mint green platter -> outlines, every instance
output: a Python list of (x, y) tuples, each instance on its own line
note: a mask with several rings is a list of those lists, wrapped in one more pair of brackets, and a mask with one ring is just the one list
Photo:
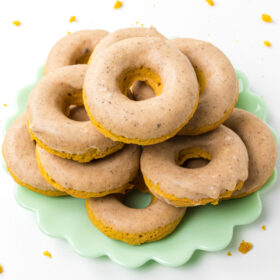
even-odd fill
[[(87, 216), (83, 200), (70, 197), (64, 197), (52, 198), (35, 193), (16, 184), (15, 191), (15, 199), (23, 207), (35, 212), (39, 228), (49, 236), (66, 239), (75, 252), (85, 257), (94, 258), (107, 256), (114, 262), (129, 268), (137, 268), (151, 260), (163, 265), (176, 267), (188, 262), (196, 250), (211, 251), (217, 251), (225, 248), (231, 242), (234, 227), (251, 223), (258, 218), (262, 210), (260, 195), (262, 190), (244, 198), (224, 201), (215, 206), (210, 205), (188, 209), (184, 218), (176, 230), (167, 237), (159, 241), (138, 246), (129, 245), (122, 242), (110, 239), (100, 232), (92, 225)], [(266, 105), (262, 99), (249, 91), (247, 79), (242, 72), (236, 71), (240, 87), (240, 93), (237, 106), (253, 113), (265, 121), (267, 110)], [(14, 119), (25, 110), (28, 96), (34, 84), (25, 88), (18, 93), (18, 107), (16, 112), (7, 122), (5, 126), (5, 132)], [(133, 192), (127, 198), (127, 204), (136, 208), (146, 206), (150, 196)], [(271, 177), (265, 185), (266, 189), (276, 181), (276, 168)], [(38, 79), (42, 78), (42, 71), (39, 71)]]

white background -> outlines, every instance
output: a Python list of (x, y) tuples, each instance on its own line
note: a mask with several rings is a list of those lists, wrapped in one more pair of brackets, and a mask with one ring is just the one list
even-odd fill
[[(18, 90), (33, 82), (39, 66), (43, 64), (52, 45), (68, 31), (73, 31), (85, 28), (90, 29), (105, 29), (111, 31), (123, 27), (136, 26), (136, 20), (147, 26), (153, 25), (166, 36), (185, 36), (198, 38), (210, 41), (218, 46), (229, 56), (235, 68), (243, 70), (249, 78), (251, 89), (264, 98), (268, 106), (268, 121), (276, 130), (279, 136), (280, 124), (280, 92), (279, 88), (280, 76), (280, 2), (275, 0), (214, 0), (216, 5), (212, 8), (203, 0), (145, 0), (138, 1), (124, 0), (124, 6), (118, 10), (113, 9), (114, 1), (53, 0), (0, 0), (0, 126), (15, 111), (15, 100)], [(142, 269), (131, 270), (120, 267), (106, 258), (96, 259), (87, 259), (76, 255), (65, 241), (54, 239), (44, 235), (37, 227), (34, 214), (17, 205), (13, 195), (14, 182), (1, 168), (0, 203), (0, 262), (5, 270), (0, 279), (18, 280), (51, 279), (173, 279), (265, 279), (274, 280), (280, 277), (280, 200), (279, 179), (275, 186), (262, 195), (263, 209), (261, 217), (254, 223), (248, 226), (236, 228), (232, 242), (225, 250), (215, 253), (197, 253), (192, 261), (180, 268), (169, 268), (153, 263)], [(252, 242), (254, 246), (253, 250), (244, 256), (236, 250), (242, 239)], [(270, 24), (262, 22), (260, 18), (262, 13), (270, 13), (274, 21)], [(42, 252), (47, 249), (53, 254), (52, 260), (43, 256)], [(69, 24), (68, 20), (71, 15), (77, 16), (78, 22)], [(272, 48), (264, 47), (263, 40), (271, 40)], [(11, 23), (15, 20), (22, 20), (22, 26), (16, 27)], [(266, 232), (260, 228), (264, 223), (267, 227)], [(228, 249), (232, 252), (231, 258), (226, 255)], [(4, 108), (3, 103), (9, 104)]]

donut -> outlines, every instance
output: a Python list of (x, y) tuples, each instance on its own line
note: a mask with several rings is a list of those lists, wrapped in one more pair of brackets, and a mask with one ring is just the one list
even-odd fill
[(166, 40), (166, 38), (153, 27), (146, 28), (132, 27), (130, 28), (126, 28), (120, 29), (114, 32), (109, 34), (102, 39), (99, 43), (94, 50), (90, 59), (90, 63), (94, 57), (99, 56), (100, 53), (107, 48), (116, 43), (122, 40), (123, 40), (135, 37), (157, 37)]
[[(94, 63), (90, 64), (85, 79), (83, 91), (84, 106), (93, 125), (104, 135), (113, 140), (130, 144), (149, 145), (164, 141), (174, 136), (187, 123), (194, 113), (198, 103), (198, 84), (194, 70), (187, 58), (177, 49), (159, 38), (140, 37), (123, 40), (107, 48), (95, 58)], [(126, 96), (130, 87), (138, 80), (145, 81), (154, 91), (157, 96), (146, 100), (138, 101), (131, 100)]]
[[(175, 230), (187, 210), (183, 207), (179, 208), (167, 204), (153, 197), (152, 196), (151, 203), (145, 208), (139, 209), (131, 208), (123, 204), (121, 200), (115, 195), (111, 195), (100, 198), (92, 198), (86, 199), (86, 208), (88, 216), (94, 226), (108, 237), (125, 242), (132, 245), (139, 245), (146, 242), (150, 242), (160, 240)], [(139, 189), (145, 188), (143, 180), (137, 180), (135, 187), (138, 188), (137, 184), (140, 184)]]
[(32, 91), (29, 97), (27, 107), (27, 112), (28, 126), (31, 136), (39, 146), (45, 149), (49, 152), (61, 157), (75, 160), (81, 162), (88, 162), (94, 159), (101, 158), (122, 148), (123, 144), (118, 142), (114, 142), (100, 134), (96, 128), (92, 125), (90, 121), (80, 121), (72, 120), (67, 117), (70, 105), (82, 105), (82, 87), (84, 79), (88, 66), (86, 65), (73, 65), (59, 68), (54, 71), (40, 80)]
[[(140, 163), (145, 182), (149, 189), (154, 195), (168, 203), (178, 206), (192, 206), (203, 205), (209, 202), (215, 204), (222, 198), (231, 196), (234, 190), (241, 188), (248, 175), (248, 156), (246, 148), (244, 144), (237, 134), (225, 126), (220, 126), (215, 130), (203, 135), (195, 136), (182, 136), (173, 138), (166, 142), (144, 148), (141, 158)], [(210, 161), (208, 164), (200, 168), (182, 168), (181, 166), (186, 160), (191, 158), (204, 158)]]
[(10, 173), (15, 182), (22, 186), (26, 187), (28, 189), (41, 194), (49, 196), (61, 196), (66, 195), (66, 193), (59, 191), (46, 182), (41, 175), (37, 166), (35, 155), (35, 143), (30, 138), (26, 123), (26, 116), (27, 115), (23, 114), (15, 120), (9, 129), (4, 139), (2, 148), (3, 156), (5, 160), (8, 172)]
[(237, 198), (245, 196), (256, 191), (262, 187), (271, 175), (276, 164), (277, 156), (277, 146), (273, 134), (267, 125), (260, 119), (251, 113), (244, 110), (235, 108), (232, 114), (224, 124), (238, 134), (244, 143), (247, 149), (249, 158), (249, 168), (248, 179), (244, 183), (243, 187), (239, 190), (234, 192), (232, 195), (233, 198)]
[(88, 61), (91, 54), (100, 40), (104, 38), (109, 32), (102, 30), (83, 30), (67, 35), (58, 41), (51, 50), (47, 58), (44, 68), (44, 74), (47, 75), (52, 71), (58, 68), (70, 65), (79, 64), (86, 64)]
[(65, 192), (74, 197), (80, 198), (99, 197), (114, 193), (121, 193), (132, 187), (130, 183), (137, 174), (139, 167), (140, 147), (133, 145), (128, 145), (112, 155), (106, 157), (86, 164), (58, 157), (37, 146), (36, 149), (36, 157), (39, 169), (44, 179), (57, 189)]
[(207, 42), (199, 40), (186, 38), (178, 38), (178, 39), (169, 40), (172, 45), (177, 47), (183, 54), (187, 56), (195, 69), (200, 87), (200, 94), (198, 107), (193, 117), (189, 122), (179, 133), (179, 135), (196, 135), (208, 132), (214, 129), (224, 122), (229, 117), (233, 110), (238, 98), (238, 83), (234, 69), (228, 58), (215, 46)]

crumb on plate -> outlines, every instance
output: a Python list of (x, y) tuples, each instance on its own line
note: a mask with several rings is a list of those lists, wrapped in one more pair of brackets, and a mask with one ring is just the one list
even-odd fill
[(262, 18), (263, 21), (268, 23), (272, 22), (272, 19), (270, 15), (266, 14), (262, 14), (261, 18)]
[(3, 273), (3, 268), (1, 264), (0, 267), (0, 274)]
[(144, 27), (144, 24), (139, 25), (142, 27)]
[(7, 107), (7, 104), (3, 104), (4, 107)]
[(263, 228), (261, 229), (265, 231), (266, 230), (266, 226), (264, 225), (263, 224), (261, 228)]
[(246, 243), (243, 239), (242, 242), (241, 242), (239, 247), (238, 250), (240, 252), (243, 254), (245, 254), (252, 249), (252, 243), (247, 242)]
[(271, 45), (270, 41), (264, 41), (264, 45), (267, 47), (270, 47)]
[(69, 20), (70, 23), (75, 22), (77, 21), (76, 16), (71, 16)]
[(116, 1), (114, 5), (114, 9), (118, 9), (122, 7), (123, 3), (124, 2), (118, 1)]
[(232, 256), (231, 252), (229, 250), (227, 253), (228, 256)]
[(71, 34), (70, 30), (69, 32), (68, 30), (67, 35)]
[(43, 255), (46, 256), (50, 258), (52, 258), (52, 256), (50, 252), (46, 250), (46, 251), (43, 252)]
[(214, 6), (214, 4), (213, 0), (205, 0), (210, 6)]
[(20, 26), (21, 25), (21, 21), (17, 20), (16, 20), (12, 22), (15, 26)]

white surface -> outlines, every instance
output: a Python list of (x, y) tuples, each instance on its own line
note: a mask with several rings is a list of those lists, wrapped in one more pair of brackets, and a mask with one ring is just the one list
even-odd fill
[[(268, 121), (276, 130), (279, 136), (280, 124), (279, 70), (280, 54), (280, 1), (248, 0), (214, 0), (216, 5), (212, 8), (203, 0), (151, 0), (124, 0), (124, 6), (119, 10), (113, 10), (114, 0), (107, 1), (59, 0), (54, 1), (26, 0), (12, 0), (6, 1), (0, 0), (0, 28), (1, 32), (0, 55), (0, 79), (1, 83), (0, 104), (0, 126), (13, 112), (18, 90), (33, 82), (39, 66), (43, 64), (48, 52), (54, 43), (68, 31), (73, 31), (85, 28), (114, 30), (123, 27), (136, 26), (136, 20), (146, 26), (153, 25), (167, 36), (185, 36), (194, 37), (210, 41), (220, 47), (230, 58), (235, 67), (244, 71), (248, 76), (252, 90), (264, 98), (268, 106)], [(13, 195), (14, 182), (1, 167), (0, 208), (0, 261), (5, 271), (0, 276), (0, 280), (51, 279), (178, 279), (279, 279), (280, 269), (280, 227), (279, 218), (280, 208), (279, 199), (280, 195), (279, 182), (262, 196), (263, 202), (263, 214), (254, 224), (235, 229), (233, 240), (228, 248), (216, 253), (197, 253), (198, 258), (179, 268), (168, 268), (154, 263), (140, 270), (129, 270), (118, 266), (106, 258), (96, 259), (86, 259), (76, 255), (65, 241), (51, 238), (43, 234), (37, 227), (34, 214), (18, 206)], [(245, 256), (236, 251), (242, 239), (252, 242), (255, 247)], [(270, 13), (274, 20), (272, 24), (263, 23), (260, 18), (262, 13)], [(43, 256), (42, 252), (47, 249), (53, 254), (52, 260)], [(76, 15), (78, 22), (69, 24), (68, 20), (71, 15)], [(12, 24), (12, 20), (22, 20), (22, 27), (16, 27)], [(262, 42), (270, 39), (272, 48), (266, 48)], [(232, 258), (225, 255), (229, 249), (233, 253)], [(264, 223), (267, 227), (266, 232), (260, 228)], [(2, 106), (7, 103), (7, 107)]]

